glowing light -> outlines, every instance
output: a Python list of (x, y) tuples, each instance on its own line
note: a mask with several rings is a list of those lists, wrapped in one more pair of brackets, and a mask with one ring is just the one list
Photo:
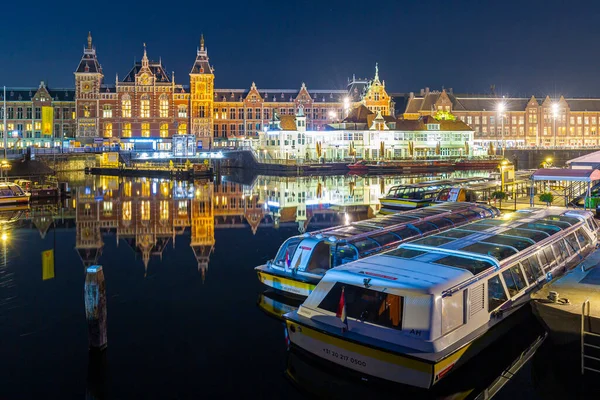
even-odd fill
[(329, 113), (328, 114), (330, 119), (335, 119), (336, 115), (335, 111), (329, 111)]
[(559, 108), (559, 104), (557, 103), (553, 103), (551, 107), (554, 118), (556, 118), (558, 114)]
[(8, 237), (7, 233), (3, 232), (5, 233), (2, 233), (1, 238), (3, 242), (6, 242), (8, 238)]
[(503, 113), (505, 111), (506, 107), (505, 103), (499, 103), (498, 106), (498, 111), (499, 113)]

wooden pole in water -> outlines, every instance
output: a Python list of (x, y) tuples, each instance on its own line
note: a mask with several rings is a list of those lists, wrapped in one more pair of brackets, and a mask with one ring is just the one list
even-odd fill
[(90, 350), (104, 350), (107, 345), (107, 331), (106, 322), (107, 318), (106, 301), (106, 292), (104, 276), (102, 266), (98, 265), (87, 267), (84, 291), (84, 295), (86, 315), (88, 326), (88, 341)]

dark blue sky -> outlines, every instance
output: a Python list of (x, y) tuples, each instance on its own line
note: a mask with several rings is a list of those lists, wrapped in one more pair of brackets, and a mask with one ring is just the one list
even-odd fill
[(391, 91), (417, 91), (426, 85), (432, 88), (453, 87), (455, 92), (487, 92), (493, 83), (498, 91), (507, 95), (560, 94), (567, 96), (600, 96), (598, 40), (600, 36), (600, 3), (591, 1), (482, 1), (478, 0), (368, 1), (361, 0), (283, 1), (266, 0), (201, 2), (139, 1), (29, 1), (7, 1), (3, 6), (3, 26), (0, 32), (0, 85), (15, 86), (37, 85), (41, 79), (53, 86), (73, 86), (73, 75), (90, 29), (107, 81), (113, 84), (117, 71), (122, 77), (127, 73), (134, 59), (142, 57), (142, 44), (146, 41), (150, 59), (162, 58), (166, 69), (175, 71), (177, 81), (186, 84), (201, 31), (205, 36), (210, 58), (215, 68), (216, 86), (220, 88), (247, 88), (253, 80), (262, 88), (298, 88), (303, 80), (309, 88), (342, 88), (353, 73), (361, 77), (373, 75), (375, 61), (379, 62), (380, 74)]

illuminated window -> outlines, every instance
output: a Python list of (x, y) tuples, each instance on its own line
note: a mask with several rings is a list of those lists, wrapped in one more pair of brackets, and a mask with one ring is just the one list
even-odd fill
[(150, 220), (150, 202), (147, 200), (143, 201), (141, 201), (140, 206), (140, 208), (142, 220), (146, 220), (146, 221)]
[(377, 92), (375, 92), (374, 95), (374, 99), (375, 101), (379, 101), (380, 99), (379, 93)]
[(113, 135), (113, 130), (112, 123), (108, 122), (106, 123), (104, 123), (104, 137), (112, 137)]
[(164, 94), (160, 96), (159, 103), (159, 114), (161, 118), (165, 118), (168, 117), (168, 110), (169, 104), (167, 96)]
[(166, 138), (167, 136), (168, 138), (168, 124), (166, 123), (162, 123), (160, 126), (160, 137)]
[(104, 105), (103, 108), (103, 117), (106, 118), (112, 118), (112, 106), (110, 105)]
[(9, 131), (13, 131), (14, 129), (14, 123), (8, 123), (7, 126), (7, 130)]
[(131, 221), (132, 217), (132, 212), (131, 201), (124, 201), (122, 205), (122, 219), (125, 221)]
[(142, 123), (141, 126), (141, 136), (144, 137), (150, 137), (150, 124), (148, 123)]
[(169, 218), (169, 201), (167, 200), (162, 200), (160, 203), (160, 220), (168, 220)]
[(142, 183), (142, 196), (145, 197), (149, 197), (150, 195), (150, 182), (148, 181), (146, 181)]
[(140, 117), (143, 118), (149, 118), (150, 116), (150, 101), (148, 95), (143, 95), (140, 102)]
[(129, 118), (131, 117), (131, 101), (129, 96), (128, 95), (124, 95), (121, 102), (122, 112), (122, 117)]
[(131, 181), (127, 181), (123, 183), (124, 196), (131, 197), (132, 193), (132, 183)]
[(187, 201), (179, 201), (178, 203), (178, 207), (177, 211), (179, 216), (187, 216), (188, 214), (188, 205)]
[(131, 123), (125, 123), (124, 122), (123, 127), (122, 137), (126, 138), (130, 138), (131, 136)]
[(90, 110), (88, 105), (85, 105), (84, 108), (84, 117), (90, 117)]
[(187, 106), (183, 105), (179, 105), (178, 108), (178, 117), (181, 118), (187, 118)]
[(41, 130), (41, 122), (35, 122), (35, 130)]
[(187, 124), (185, 123), (183, 123), (179, 125), (178, 130), (178, 134), (182, 135), (187, 134)]
[(107, 216), (111, 216), (112, 215), (113, 207), (113, 202), (111, 201), (106, 201), (104, 202), (103, 203), (103, 215)]

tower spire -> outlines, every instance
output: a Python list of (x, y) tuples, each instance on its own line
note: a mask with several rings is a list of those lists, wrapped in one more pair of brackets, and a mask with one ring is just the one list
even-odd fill
[(205, 50), (204, 37), (202, 32), (200, 42), (200, 50), (203, 51)]
[(148, 66), (148, 60), (147, 56), (146, 43), (143, 43), (144, 51), (143, 57), (142, 60), (142, 66)]
[(375, 72), (375, 81), (378, 81), (379, 80), (378, 69), (378, 64), (376, 61)]
[(90, 51), (92, 48), (92, 40), (91, 31), (88, 32), (87, 43), (87, 47)]

